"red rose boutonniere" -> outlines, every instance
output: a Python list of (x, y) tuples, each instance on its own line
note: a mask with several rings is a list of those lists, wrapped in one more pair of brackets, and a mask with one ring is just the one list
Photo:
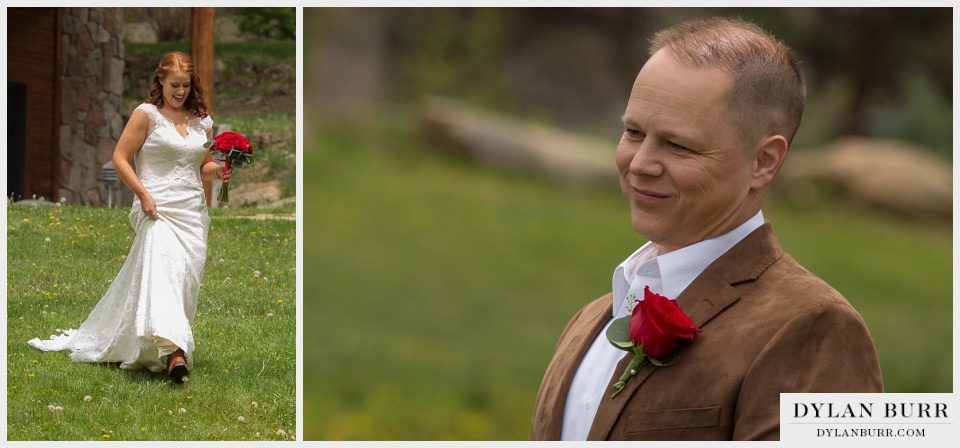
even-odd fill
[(616, 348), (633, 353), (631, 361), (615, 385), (611, 398), (615, 397), (624, 387), (627, 381), (647, 362), (659, 367), (667, 365), (658, 359), (668, 354), (680, 342), (684, 340), (694, 341), (694, 333), (701, 331), (673, 300), (652, 292), (647, 286), (644, 291), (644, 300), (636, 302), (631, 316), (626, 316), (616, 320), (611, 324), (606, 333), (608, 339)]
[[(204, 145), (211, 155), (225, 162), (224, 168), (224, 172), (229, 171), (232, 166), (243, 166), (252, 162), (254, 148), (247, 138), (241, 134), (233, 132), (224, 132), (214, 138), (208, 140)], [(224, 180), (218, 197), (218, 202), (229, 202), (229, 178)]]

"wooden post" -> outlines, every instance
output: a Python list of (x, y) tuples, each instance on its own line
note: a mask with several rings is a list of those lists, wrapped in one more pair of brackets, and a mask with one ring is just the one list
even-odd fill
[[(203, 93), (204, 100), (206, 104), (208, 114), (213, 115), (214, 107), (214, 85), (213, 80), (215, 64), (214, 59), (214, 26), (215, 10), (211, 7), (192, 7), (191, 54)], [(207, 205), (210, 206), (212, 199), (212, 181), (202, 181)]]

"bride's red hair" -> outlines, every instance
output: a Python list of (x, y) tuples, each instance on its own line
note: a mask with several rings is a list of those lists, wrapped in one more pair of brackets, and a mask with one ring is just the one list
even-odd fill
[(203, 118), (207, 116), (207, 109), (202, 96), (202, 89), (194, 65), (190, 56), (182, 52), (170, 52), (163, 56), (154, 72), (152, 82), (146, 102), (154, 105), (158, 108), (163, 107), (164, 103), (160, 81), (173, 72), (180, 72), (190, 75), (191, 90), (184, 103), (185, 107), (198, 117)]

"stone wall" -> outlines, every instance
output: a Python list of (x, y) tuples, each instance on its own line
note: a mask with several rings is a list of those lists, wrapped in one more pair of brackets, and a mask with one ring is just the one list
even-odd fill
[[(124, 24), (122, 8), (62, 8), (62, 46), (60, 152), (60, 196), (72, 204), (107, 205), (107, 190), (103, 180), (103, 164), (111, 160), (114, 148), (121, 134), (124, 122), (120, 110), (123, 91), (124, 51), (123, 40)], [(115, 192), (114, 204), (131, 204), (132, 194), (118, 182), (113, 189), (124, 194), (123, 199)]]

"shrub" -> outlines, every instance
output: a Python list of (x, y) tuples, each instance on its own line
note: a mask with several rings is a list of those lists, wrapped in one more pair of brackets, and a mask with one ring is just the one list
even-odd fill
[(295, 40), (296, 24), (296, 17), (295, 8), (237, 8), (234, 13), (234, 17), (237, 22), (241, 32), (249, 34), (263, 40)]

